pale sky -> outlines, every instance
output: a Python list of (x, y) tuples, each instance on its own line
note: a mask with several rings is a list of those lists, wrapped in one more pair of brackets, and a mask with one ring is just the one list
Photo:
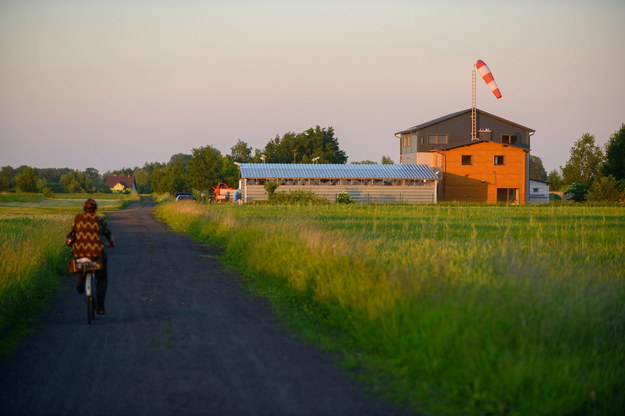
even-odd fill
[(239, 138), (255, 148), (263, 148), (270, 139), (288, 132), (300, 132), (314, 126), (331, 127), (351, 162), (366, 159), (378, 161), (386, 154), (398, 163), (399, 145), (393, 133), (471, 106), (471, 71), (478, 58), (487, 62), (504, 97), (497, 100), (478, 76), (477, 108), (537, 130), (532, 139), (532, 153), (543, 160), (547, 172), (566, 163), (572, 144), (587, 132), (594, 134), (601, 147), (625, 119), (625, 0), (422, 1), (416, 0), (357, 1), (353, 0), (278, 1), (212, 0), (106, 0), (0, 0), (0, 166), (97, 168), (100, 172), (143, 165), (147, 162), (166, 162), (175, 153), (191, 153), (191, 149), (211, 144), (226, 155)]

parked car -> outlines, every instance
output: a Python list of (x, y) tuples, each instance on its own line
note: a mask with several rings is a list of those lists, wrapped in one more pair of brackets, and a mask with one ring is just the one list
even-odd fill
[(194, 201), (197, 199), (190, 193), (184, 192), (180, 192), (175, 194), (175, 200), (178, 201), (182, 201), (189, 200)]

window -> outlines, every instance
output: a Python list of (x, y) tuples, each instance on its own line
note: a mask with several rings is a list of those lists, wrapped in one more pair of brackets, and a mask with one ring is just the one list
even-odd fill
[(404, 135), (401, 137), (402, 143), (402, 147), (410, 147), (411, 143), (411, 139), (410, 135)]
[(503, 135), (501, 136), (502, 140), (502, 143), (511, 144), (515, 144), (517, 140), (517, 139), (516, 135)]
[(470, 155), (462, 155), (461, 158), (461, 164), (464, 165), (472, 165), (472, 156)]
[(447, 144), (448, 142), (448, 136), (446, 135), (428, 135), (428, 144), (432, 145), (433, 144)]
[(539, 188), (533, 188), (533, 192), (535, 193), (539, 193)]
[(502, 155), (495, 155), (494, 158), (494, 165), (504, 165), (504, 156)]

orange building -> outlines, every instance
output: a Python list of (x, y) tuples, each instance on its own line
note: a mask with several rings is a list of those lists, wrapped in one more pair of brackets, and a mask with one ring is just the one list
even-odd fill
[(420, 124), (394, 134), (399, 140), (401, 164), (424, 164), (430, 166), (438, 174), (440, 179), (437, 191), (438, 201), (500, 202), (524, 204), (529, 203), (529, 163), (530, 141), (535, 130), (477, 109), (475, 121), (477, 137), (472, 137), (472, 109), (467, 109)]
[(436, 155), (434, 159), (436, 165), (441, 167), (442, 179), (439, 200), (446, 201), (489, 202), (501, 202), (526, 204), (528, 169), (528, 150), (516, 146), (486, 141), (477, 141), (455, 147), (433, 151)]

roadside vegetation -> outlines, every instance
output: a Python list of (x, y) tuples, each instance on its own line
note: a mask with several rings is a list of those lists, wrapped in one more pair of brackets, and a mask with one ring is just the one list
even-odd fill
[(23, 216), (10, 219), (3, 215), (0, 219), (0, 251), (2, 259), (0, 263), (0, 358), (4, 358), (27, 331), (37, 313), (45, 306), (46, 302), (57, 287), (61, 276), (65, 276), (68, 252), (62, 247), (71, 222), (71, 215), (50, 215), (40, 218)]
[(444, 204), (432, 205), (362, 205), (340, 204), (299, 206), (166, 203), (157, 207), (157, 215), (175, 230), (226, 248), (223, 259), (249, 276), (254, 290), (273, 301), (275, 307), (302, 336), (338, 354), (343, 365), (375, 392), (420, 413), (438, 415), (617, 415), (625, 406), (625, 207), (573, 205), (513, 206)]
[(18, 342), (34, 323), (37, 315), (46, 305), (50, 297), (58, 287), (60, 280), (67, 275), (67, 261), (69, 257), (69, 250), (64, 245), (66, 236), (69, 230), (73, 216), (80, 211), (86, 198), (90, 197), (96, 199), (102, 212), (120, 209), (132, 200), (138, 199), (138, 195), (104, 194), (82, 194), (63, 194), (63, 199), (48, 199), (39, 194), (0, 194), (0, 274), (0, 359), (8, 355)]

